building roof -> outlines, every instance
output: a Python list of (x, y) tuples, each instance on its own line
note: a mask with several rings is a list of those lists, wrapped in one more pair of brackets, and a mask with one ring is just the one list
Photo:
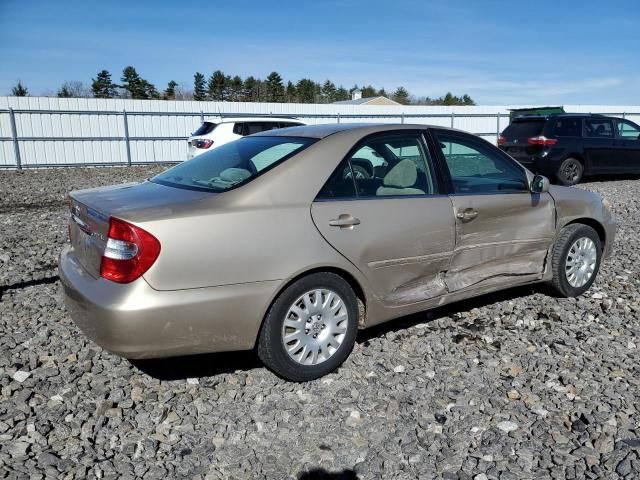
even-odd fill
[(400, 105), (399, 103), (384, 96), (376, 96), (374, 97), (368, 97), (356, 99), (339, 101), (333, 102), (333, 104), (354, 105), (364, 105), (368, 104), (379, 105)]

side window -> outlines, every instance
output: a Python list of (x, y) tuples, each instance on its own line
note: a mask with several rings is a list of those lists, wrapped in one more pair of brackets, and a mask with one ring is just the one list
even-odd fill
[(367, 142), (352, 155), (351, 160), (354, 175), (359, 196), (366, 197), (401, 196), (412, 195), (425, 195), (438, 193), (437, 185), (431, 161), (422, 143), (420, 134), (401, 134), (391, 136), (377, 137)]
[[(264, 131), (269, 129), (271, 128), (265, 128), (265, 123), (263, 122), (246, 122), (245, 127), (243, 131), (243, 135), (250, 135)], [(270, 125), (272, 124), (267, 124)]]
[(626, 139), (640, 139), (640, 127), (626, 120), (617, 120), (618, 136)]
[(585, 136), (595, 138), (609, 138), (614, 136), (613, 129), (613, 124), (612, 120), (607, 119), (593, 118), (586, 118), (584, 122)]
[(245, 125), (245, 123), (239, 122), (240, 123), (235, 123), (233, 127), (233, 133), (239, 135), (245, 135), (244, 131)]
[(323, 200), (355, 198), (357, 196), (350, 163), (349, 159), (345, 159), (334, 172), (317, 196), (317, 199)]
[(580, 137), (579, 128), (579, 119), (575, 118), (560, 118), (556, 120), (553, 132), (553, 135), (559, 137)]
[(317, 197), (323, 200), (362, 197), (368, 198), (379, 197), (438, 194), (438, 188), (431, 160), (428, 156), (419, 134), (399, 134), (391, 136), (378, 136), (363, 144), (349, 157), (344, 160), (329, 179)]
[(525, 171), (514, 162), (504, 157), (497, 148), (469, 136), (436, 131), (435, 135), (444, 155), (452, 180), (455, 194), (514, 193), (519, 193), (528, 191), (527, 181)]

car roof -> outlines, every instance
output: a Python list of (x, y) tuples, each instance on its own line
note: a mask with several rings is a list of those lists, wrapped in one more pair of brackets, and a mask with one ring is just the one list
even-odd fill
[(219, 123), (251, 122), (249, 121), (258, 122), (299, 122), (304, 123), (304, 121), (300, 119), (293, 117), (275, 117), (271, 116), (267, 117), (256, 116), (254, 117), (250, 116), (242, 117), (217, 117), (214, 116), (210, 117), (205, 117), (204, 122)]
[(340, 132), (348, 132), (369, 134), (388, 131), (399, 130), (411, 130), (432, 128), (436, 128), (446, 130), (456, 130), (445, 127), (421, 124), (401, 124), (379, 123), (333, 123), (329, 124), (321, 124), (290, 127), (275, 130), (271, 130), (254, 134), (251, 136), (288, 136), (305, 137), (321, 139)]
[(560, 114), (539, 115), (535, 114), (531, 115), (524, 115), (514, 116), (513, 121), (520, 122), (530, 120), (538, 121), (551, 119), (554, 118), (583, 118), (592, 117), (609, 118), (613, 118), (601, 114), (583, 113), (558, 113)]

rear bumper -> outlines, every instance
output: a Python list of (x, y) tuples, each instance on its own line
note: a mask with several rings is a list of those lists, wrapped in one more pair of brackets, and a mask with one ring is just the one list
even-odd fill
[(67, 308), (72, 318), (85, 335), (102, 347), (126, 358), (156, 358), (201, 353), (252, 349), (255, 343), (264, 314), (279, 285), (279, 281), (260, 282), (185, 290), (159, 291), (152, 289), (143, 277), (129, 284), (122, 285), (101, 278), (97, 279), (88, 274), (73, 255), (73, 251), (68, 245), (61, 253), (59, 261), (59, 271)]

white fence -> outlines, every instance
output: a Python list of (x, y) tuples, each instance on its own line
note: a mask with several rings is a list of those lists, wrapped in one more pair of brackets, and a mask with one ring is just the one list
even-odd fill
[[(85, 165), (118, 165), (172, 162), (186, 159), (187, 137), (206, 118), (235, 115), (274, 115), (299, 117), (310, 123), (353, 122), (417, 123), (453, 127), (471, 132), (493, 141), (508, 124), (508, 109), (522, 106), (378, 106), (354, 105), (177, 101), (31, 97), (0, 97), (0, 168), (10, 168)], [(564, 109), (569, 112), (600, 113), (629, 118), (637, 123), (640, 119), (640, 106), (567, 105)]]

